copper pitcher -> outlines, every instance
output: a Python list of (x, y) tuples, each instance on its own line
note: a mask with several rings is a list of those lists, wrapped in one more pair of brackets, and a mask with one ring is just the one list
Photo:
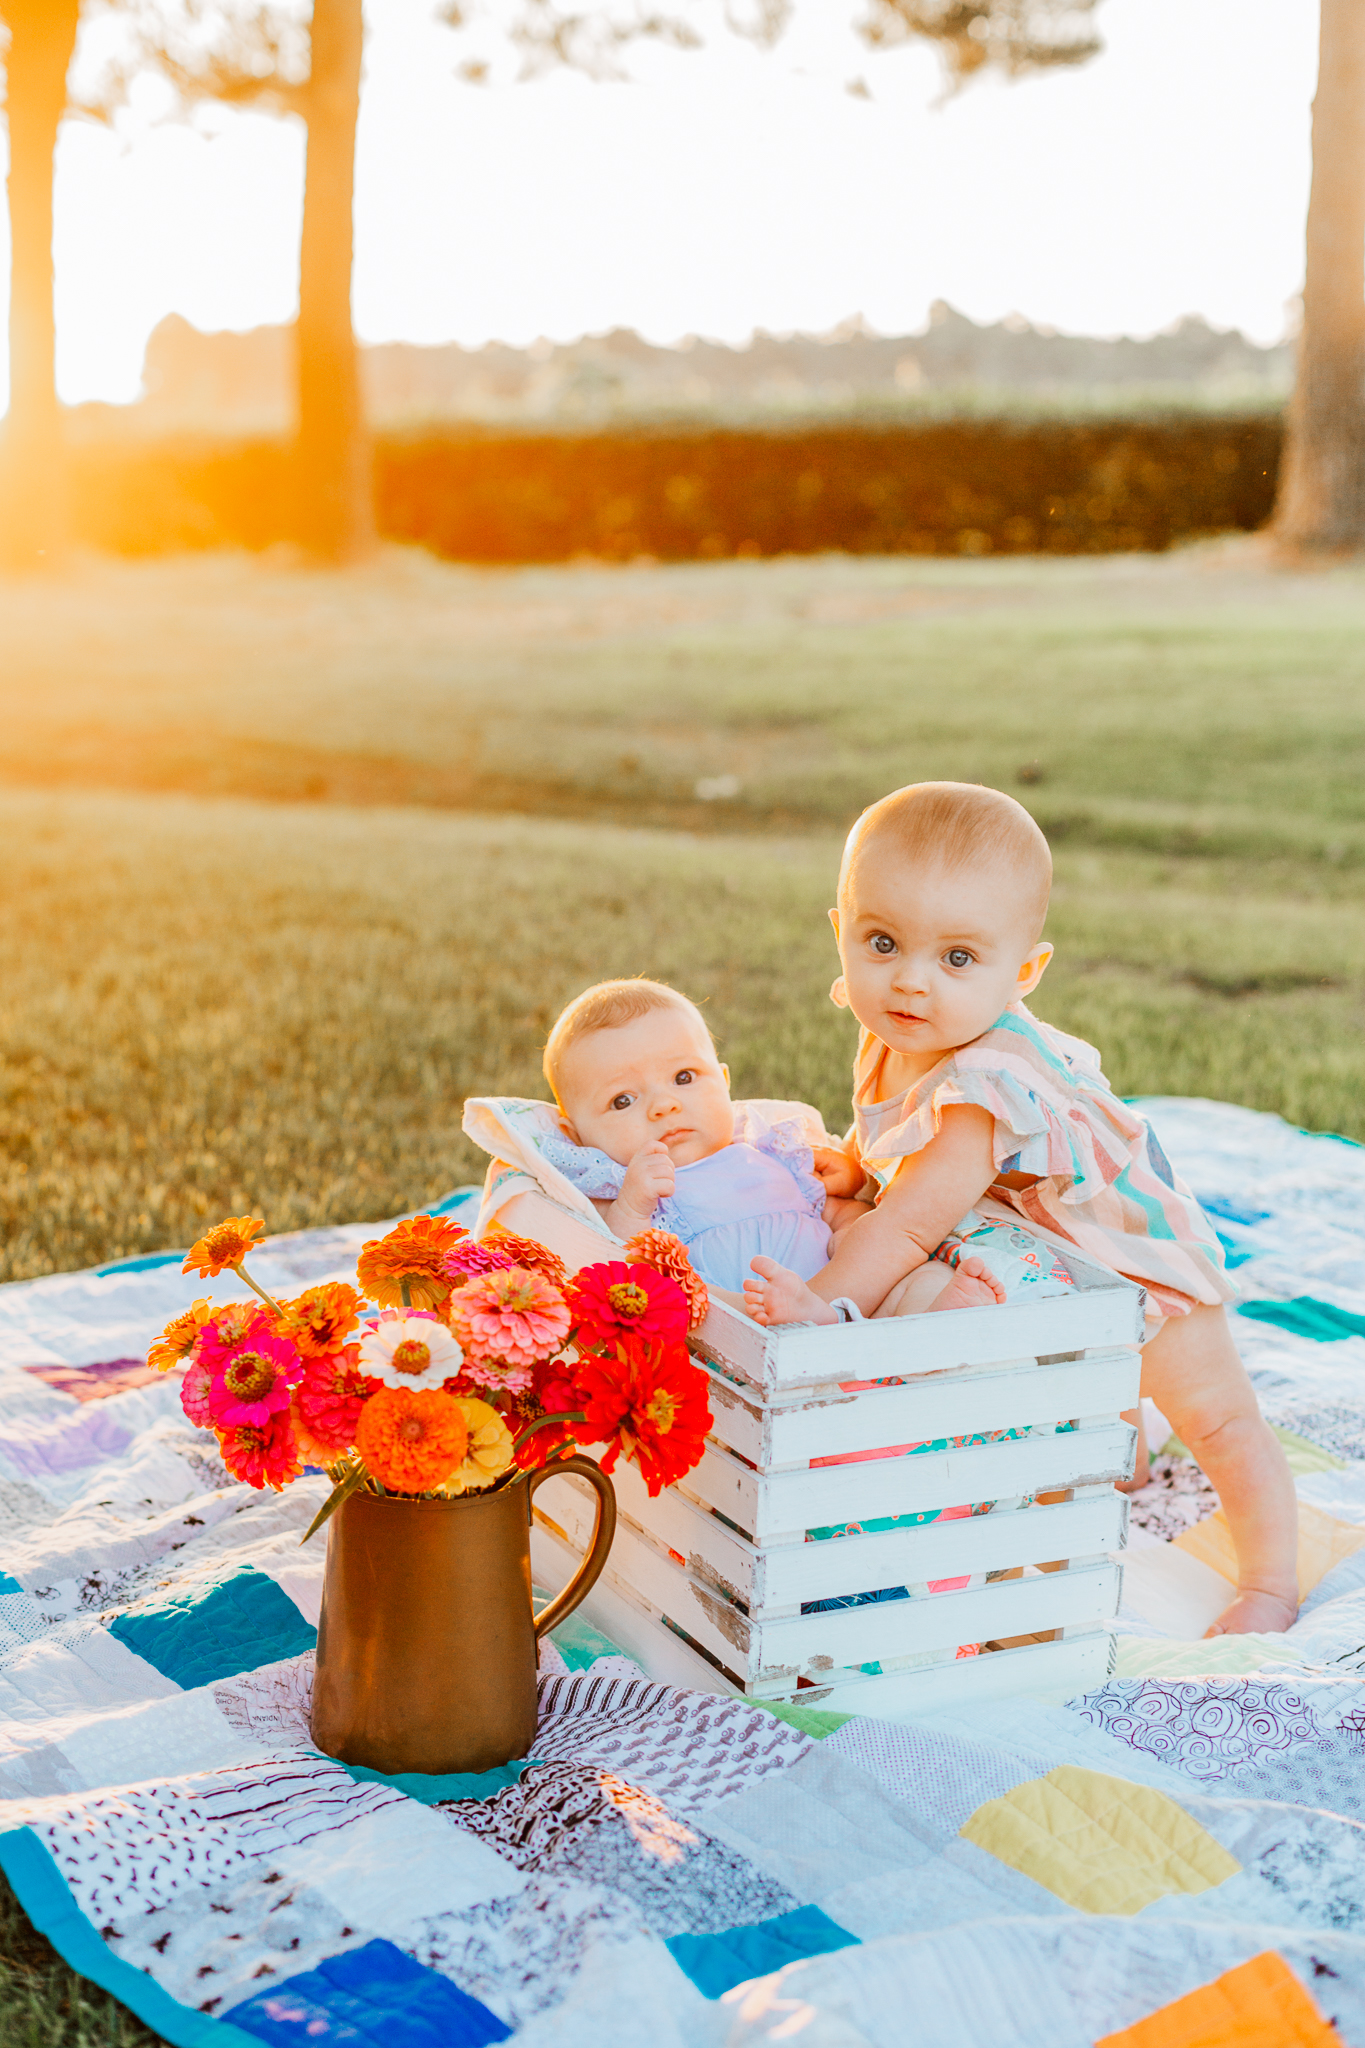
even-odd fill
[[(571, 1455), (494, 1492), (426, 1501), (356, 1492), (341, 1504), (329, 1523), (311, 1722), (312, 1739), (325, 1754), (385, 1773), (479, 1773), (528, 1753), (537, 1725), (537, 1640), (572, 1611), (591, 1589), (606, 1561), (615, 1529), (616, 1503), (610, 1479), (588, 1458)], [(599, 1495), (593, 1540), (574, 1578), (538, 1615), (533, 1613), (529, 1545), (532, 1497), (540, 1482), (571, 1473), (587, 1479)]]

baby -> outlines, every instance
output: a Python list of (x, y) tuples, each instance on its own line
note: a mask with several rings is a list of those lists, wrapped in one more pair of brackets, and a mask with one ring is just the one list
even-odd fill
[[(738, 1115), (729, 1093), (729, 1079), (699, 1010), (677, 991), (646, 979), (602, 983), (578, 996), (556, 1021), (546, 1046), (543, 1069), (560, 1106), (564, 1137), (546, 1141), (543, 1155), (588, 1197), (616, 1235), (626, 1238), (655, 1225), (678, 1235), (706, 1283), (738, 1308), (756, 1256), (800, 1286), (826, 1268), (832, 1245), (869, 1205), (825, 1189), (802, 1120), (783, 1105), (752, 1105)], [(900, 1312), (1001, 1300), (1005, 1293), (976, 1258), (965, 1258), (954, 1269), (939, 1263), (915, 1285)], [(817, 1155), (827, 1171), (847, 1178), (848, 1159), (830, 1146)], [(821, 1312), (838, 1318), (838, 1310), (820, 1302)]]
[(1049, 847), (1030, 815), (1008, 795), (974, 785), (928, 782), (893, 792), (857, 820), (845, 847), (833, 920), (843, 972), (830, 993), (862, 1026), (855, 1068), (854, 1115), (843, 1162), (825, 1167), (831, 1196), (856, 1194), (869, 1175), (877, 1187), (875, 1207), (848, 1216), (822, 1272), (805, 1276), (764, 1252), (744, 1288), (750, 1313), (763, 1323), (837, 1321), (841, 1296), (866, 1313), (902, 1311), (928, 1261), (950, 1236), (972, 1243), (984, 1227), (1020, 1222), (1064, 1256), (1067, 1246), (1145, 1287), (1149, 1312), (1141, 1383), (1217, 1488), (1237, 1551), (1238, 1595), (1207, 1633), (1284, 1630), (1297, 1616), (1296, 1498), (1283, 1450), (1265, 1423), (1231, 1337), (1223, 1305), (1230, 1297), (1219, 1239), (1141, 1117), (1111, 1093), (1093, 1048), (1035, 1019), (1023, 1003), (1039, 983), (1054, 949), (1041, 938), (1052, 878)]

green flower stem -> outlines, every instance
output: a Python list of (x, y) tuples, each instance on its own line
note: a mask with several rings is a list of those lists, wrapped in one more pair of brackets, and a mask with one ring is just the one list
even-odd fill
[(514, 1454), (536, 1432), (556, 1423), (564, 1422), (569, 1423), (586, 1421), (585, 1411), (567, 1411), (543, 1416), (528, 1425), (514, 1440), (513, 1449)]
[(283, 1312), (278, 1303), (258, 1285), (248, 1272), (243, 1262), (233, 1268), (240, 1279), (244, 1281), (273, 1312), (277, 1317), (283, 1320)]

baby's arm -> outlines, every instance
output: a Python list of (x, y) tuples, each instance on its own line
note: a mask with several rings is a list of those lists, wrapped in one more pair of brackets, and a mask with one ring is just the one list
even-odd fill
[[(803, 1290), (805, 1304), (772, 1302), (778, 1313), (764, 1313), (760, 1319), (774, 1321), (824, 1319), (822, 1308), (837, 1297), (848, 1297), (868, 1316), (875, 1311), (897, 1283), (925, 1264), (950, 1230), (988, 1189), (994, 1179), (993, 1118), (983, 1107), (961, 1104), (943, 1110), (938, 1132), (928, 1145), (904, 1161), (877, 1207), (838, 1230), (830, 1261)], [(793, 1279), (774, 1265), (772, 1274), (745, 1283), (751, 1314), (767, 1306), (761, 1298), (767, 1287), (779, 1288)]]
[[(824, 1185), (827, 1195), (832, 1198), (856, 1197), (866, 1178), (860, 1158), (849, 1139), (841, 1144), (815, 1147), (813, 1151), (813, 1171)], [(827, 1212), (824, 1220), (832, 1222)]]
[(644, 1145), (629, 1161), (620, 1195), (611, 1203), (595, 1202), (595, 1206), (615, 1235), (625, 1239), (651, 1227), (656, 1206), (661, 1198), (672, 1195), (675, 1183), (675, 1168), (665, 1145), (656, 1141)]

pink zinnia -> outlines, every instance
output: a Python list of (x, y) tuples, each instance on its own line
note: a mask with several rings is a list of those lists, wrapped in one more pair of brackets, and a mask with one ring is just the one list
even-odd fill
[(260, 1491), (269, 1486), (278, 1491), (300, 1475), (302, 1468), (297, 1444), (287, 1413), (274, 1413), (264, 1426), (250, 1424), (229, 1426), (219, 1430), (219, 1444), (224, 1464), (232, 1476)]
[(498, 1249), (494, 1243), (481, 1241), (471, 1236), (465, 1236), (445, 1257), (442, 1268), (456, 1290), (464, 1287), (471, 1278), (495, 1271), (510, 1270), (517, 1262), (511, 1255)]
[[(538, 1274), (517, 1266), (474, 1277), (451, 1298), (451, 1327), (465, 1351), (464, 1373), (484, 1385), (494, 1384), (515, 1389), (529, 1385), (529, 1369), (557, 1352), (571, 1328), (569, 1309), (558, 1288)], [(521, 1378), (509, 1376), (509, 1370), (525, 1369)], [(498, 1378), (490, 1381), (486, 1371), (496, 1367)]]
[(359, 1345), (350, 1343), (339, 1351), (308, 1360), (295, 1394), (296, 1406), (306, 1428), (315, 1442), (336, 1453), (353, 1444), (356, 1424), (365, 1401), (378, 1390), (379, 1382), (361, 1372), (358, 1365)]
[(207, 1427), (212, 1425), (210, 1394), (212, 1382), (211, 1370), (202, 1358), (195, 1357), (191, 1359), (182, 1379), (181, 1388), (182, 1407), (187, 1416), (196, 1426)]
[(271, 1320), (260, 1314), (237, 1341), (224, 1345), (212, 1323), (205, 1326), (198, 1353), (212, 1375), (208, 1399), (214, 1425), (221, 1428), (243, 1425), (265, 1426), (272, 1416), (289, 1406), (292, 1389), (301, 1376), (303, 1363), (293, 1345), (276, 1335)]

